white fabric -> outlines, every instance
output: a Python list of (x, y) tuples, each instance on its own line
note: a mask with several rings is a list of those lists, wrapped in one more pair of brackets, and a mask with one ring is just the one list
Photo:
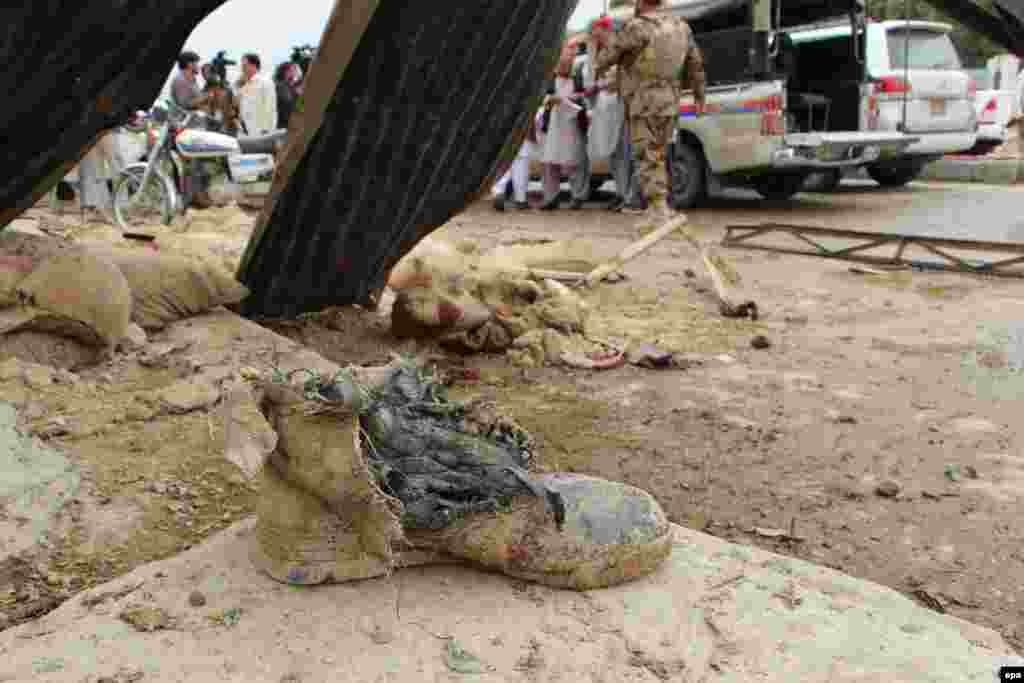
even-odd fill
[(546, 134), (538, 129), (538, 145), (540, 149), (540, 160), (545, 163), (573, 165), (578, 163), (579, 145), (578, 137), (580, 133), (576, 118), (581, 108), (568, 100), (573, 93), (573, 83), (571, 79), (558, 77), (555, 84), (555, 94), (562, 98), (562, 101), (551, 109), (549, 128)]
[(259, 135), (268, 133), (276, 129), (277, 121), (277, 95), (275, 85), (261, 74), (257, 74), (254, 78), (242, 85), (238, 92), (240, 116), (245, 125), (245, 132), (249, 135)]
[(593, 62), (589, 54), (589, 53), (581, 58), (580, 67), (582, 70), (584, 88), (589, 90), (591, 88), (595, 85), (595, 74), (593, 68)]
[(497, 182), (494, 188), (494, 195), (504, 197), (509, 181), (513, 184), (514, 199), (518, 202), (527, 202), (527, 190), (529, 179), (529, 164), (531, 143), (525, 141), (521, 146), (511, 166)]
[(588, 132), (588, 143), (587, 152), (590, 160), (607, 159), (612, 155), (621, 137), (625, 114), (624, 103), (619, 95), (602, 91), (597, 97), (596, 103), (591, 112), (590, 124)]

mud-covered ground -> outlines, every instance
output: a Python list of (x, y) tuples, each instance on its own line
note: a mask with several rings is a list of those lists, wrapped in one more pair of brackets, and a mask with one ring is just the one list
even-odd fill
[[(875, 275), (850, 272), (851, 262), (738, 250), (727, 251), (764, 314), (760, 323), (732, 323), (728, 333), (689, 343), (685, 334), (697, 313), (718, 319), (709, 284), (683, 240), (669, 239), (627, 266), (628, 281), (604, 285), (589, 297), (596, 310), (614, 307), (630, 322), (619, 336), (647, 330), (651, 341), (685, 354), (686, 369), (652, 370), (630, 367), (601, 372), (514, 368), (503, 358), (474, 357), (454, 360), (482, 370), (482, 383), (460, 387), (462, 396), (482, 393), (498, 400), (538, 438), (543, 465), (622, 480), (653, 492), (674, 521), (728, 539), (804, 558), (905, 591), (929, 606), (999, 630), (1019, 650), (1024, 644), (1024, 461), (1018, 399), (1024, 389), (1024, 282), (920, 271)], [(899, 191), (882, 191), (866, 183), (845, 187), (838, 195), (807, 195), (796, 201), (771, 205), (741, 194), (714, 201), (713, 208), (690, 213), (691, 223), (711, 240), (727, 225), (774, 221), (867, 230), (964, 236), (967, 218), (976, 212), (984, 239), (1011, 239), (1018, 213), (1003, 210), (1024, 199), (1019, 190), (915, 184)], [(586, 238), (620, 249), (636, 236), (631, 219), (590, 206), (581, 211), (495, 213), (483, 202), (456, 220), (450, 234), (490, 244), (500, 240)], [(380, 327), (307, 325), (279, 331), (340, 362), (363, 357), (387, 335)], [(763, 351), (750, 347), (754, 334), (765, 334), (773, 344)]]
[[(1022, 551), (1024, 471), (1017, 403), (1024, 346), (1024, 282), (914, 271), (879, 274), (852, 273), (849, 262), (740, 250), (727, 251), (763, 315), (757, 323), (721, 320), (695, 255), (683, 240), (670, 237), (626, 267), (626, 281), (602, 285), (588, 295), (597, 332), (604, 337), (647, 341), (679, 354), (680, 367), (663, 371), (628, 367), (602, 372), (514, 366), (502, 356), (451, 357), (437, 352), (439, 364), (478, 367), (482, 381), (455, 385), (456, 396), (485, 395), (494, 398), (535, 435), (541, 465), (622, 480), (653, 492), (674, 521), (721, 537), (804, 558), (913, 594), (924, 604), (999, 630), (1018, 650), (1024, 646), (1024, 555)], [(863, 183), (829, 196), (808, 194), (793, 202), (767, 203), (742, 194), (714, 200), (710, 208), (690, 213), (691, 223), (706, 239), (718, 239), (726, 225), (773, 221), (855, 229), (1014, 239), (1023, 192), (1009, 189), (914, 184), (905, 190), (883, 191)], [(500, 241), (587, 239), (614, 253), (638, 236), (631, 218), (605, 212), (595, 205), (576, 211), (495, 213), (482, 202), (454, 220), (445, 233), (489, 246)], [(341, 364), (381, 364), (394, 352), (423, 351), (418, 343), (394, 341), (380, 315), (352, 310), (335, 312), (310, 321), (273, 324), (271, 329)], [(134, 473), (111, 470), (111, 490), (92, 485), (88, 495), (124, 496), (173, 507), (174, 521), (159, 519), (168, 543), (124, 557), (90, 577), (86, 584), (187, 546), (194, 538), (185, 535), (171, 490), (156, 491)], [(12, 623), (32, 616), (11, 610), (46, 609), (80, 588), (56, 566), (16, 562), (5, 564), (0, 583), (32, 588), (30, 602), (12, 592), (1, 606)], [(200, 219), (174, 234), (231, 235), (236, 254), (246, 231), (245, 216), (223, 211), (215, 222)], [(125, 417), (108, 438), (157, 438), (169, 454), (175, 435), (155, 433), (125, 407)], [(197, 462), (207, 456), (205, 417), (177, 418)], [(252, 490), (241, 486), (229, 509), (211, 506), (217, 528), (244, 513)], [(79, 391), (109, 382), (109, 368), (80, 372)], [(167, 461), (159, 481), (189, 478)], [(769, 349), (753, 349), (750, 342), (759, 333), (771, 341)], [(86, 238), (103, 229), (60, 228)]]

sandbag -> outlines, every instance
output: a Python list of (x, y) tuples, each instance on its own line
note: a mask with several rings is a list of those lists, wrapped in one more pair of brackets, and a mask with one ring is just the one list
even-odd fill
[(19, 301), (38, 310), (39, 314), (31, 324), (32, 329), (47, 331), (79, 339), (85, 343), (100, 346), (113, 347), (126, 336), (132, 313), (132, 295), (125, 277), (116, 266), (100, 256), (83, 252), (70, 252), (49, 257), (18, 284), (16, 290)]
[(100, 348), (84, 344), (76, 339), (64, 336), (37, 331), (20, 329), (20, 330), (0, 334), (0, 362), (13, 359), (72, 371), (95, 365), (102, 361), (103, 355)]
[(123, 273), (131, 292), (132, 305), (131, 320), (146, 330), (161, 329), (169, 323), (205, 312), (218, 306), (236, 304), (248, 294), (248, 290), (228, 273), (211, 261), (203, 259), (192, 259), (178, 255), (123, 248), (90, 247), (89, 251), (109, 259)]
[(65, 253), (74, 250), (69, 244), (52, 239), (11, 230), (0, 232), (0, 307), (12, 306), (18, 303), (17, 286), (46, 259), (59, 253)]
[(413, 250), (399, 261), (389, 274), (387, 286), (396, 291), (419, 287), (429, 287), (438, 276), (465, 273), (474, 267), (475, 255), (470, 244), (454, 244), (445, 240), (428, 237), (417, 244)]
[(454, 294), (444, 291), (438, 291), (434, 288), (414, 288), (399, 292), (393, 304), (391, 312), (391, 331), (398, 338), (424, 338), (452, 332), (472, 330), (484, 324), (492, 318), (492, 311), (466, 292)]

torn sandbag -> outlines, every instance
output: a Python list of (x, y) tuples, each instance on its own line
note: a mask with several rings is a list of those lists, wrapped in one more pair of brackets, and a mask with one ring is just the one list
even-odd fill
[(356, 383), (354, 373), (342, 372), (328, 379), (311, 372), (308, 380), (296, 384), (295, 373), (264, 385), (267, 413), (280, 438), (278, 449), (264, 465), (257, 533), (259, 565), (274, 578), (298, 585), (376, 577), (400, 566), (457, 559), (550, 585), (581, 590), (618, 584), (652, 572), (671, 551), (669, 526), (663, 511), (651, 495), (623, 484), (573, 475), (541, 475), (530, 471), (532, 443), (529, 435), (490, 406), (481, 403), (457, 404), (446, 401), (439, 383), (414, 364), (395, 362), (368, 387)]
[[(244, 316), (286, 317), (335, 305), (368, 303), (382, 289), (388, 272), (418, 241), (463, 209), (477, 194), (503, 155), (515, 156), (515, 136), (521, 137), (557, 56), (561, 36), (576, 0), (514, 0), (502, 3), (476, 2), (428, 4), (396, 1), (379, 4), (344, 74), (312, 66), (307, 91), (332, 78), (337, 85), (322, 121), (304, 120), (317, 131), (282, 191), (274, 196), (243, 258), (238, 278), (253, 292), (239, 307)], [(344, 45), (321, 44), (319, 61)]]
[(4, 92), (13, 93), (0, 114), (0, 128), (14, 144), (6, 144), (0, 167), (0, 231), (53, 187), (76, 165), (103, 132), (119, 125), (135, 111), (149, 109), (160, 92), (185, 40), (202, 19), (222, 4), (225, 0), (184, 0), (172, 4), (158, 0), (138, 0), (128, 3), (117, 0), (84, 0), (74, 3), (47, 1), (3, 4), (0, 8), (0, 22), (5, 28), (5, 39), (0, 44), (0, 60), (5, 66), (0, 81)]

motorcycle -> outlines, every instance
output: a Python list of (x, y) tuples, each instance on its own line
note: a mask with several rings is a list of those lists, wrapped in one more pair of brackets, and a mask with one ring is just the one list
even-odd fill
[(150, 145), (145, 162), (130, 164), (123, 169), (114, 182), (113, 212), (117, 226), (126, 231), (146, 225), (160, 224), (170, 225), (176, 215), (185, 213), (194, 192), (190, 182), (189, 164), (202, 164), (212, 182), (221, 177), (239, 186), (244, 195), (268, 194), (275, 166), (275, 155), (283, 146), (287, 130), (278, 130), (264, 136), (241, 136), (237, 138), (208, 129), (212, 124), (203, 113), (190, 111), (183, 112), (171, 106), (154, 110), (153, 120), (156, 125), (150, 129)]

